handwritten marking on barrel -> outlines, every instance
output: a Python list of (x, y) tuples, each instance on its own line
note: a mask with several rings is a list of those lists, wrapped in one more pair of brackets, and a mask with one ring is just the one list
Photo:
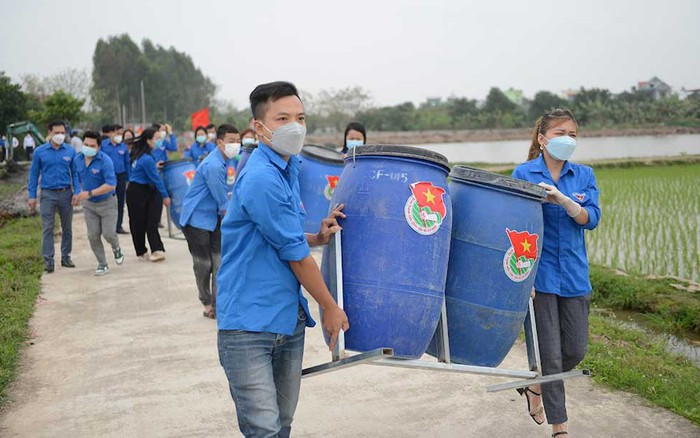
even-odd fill
[(381, 170), (383, 169), (377, 169), (372, 172), (370, 179), (373, 180), (388, 180), (400, 182), (408, 182), (408, 174), (403, 172), (396, 172), (386, 173)]
[(514, 231), (506, 228), (506, 232), (511, 243), (511, 247), (506, 252), (503, 261), (503, 266), (505, 274), (514, 282), (521, 282), (527, 279), (531, 273), (538, 255), (537, 242), (540, 237), (536, 234), (532, 234), (527, 231)]
[(443, 197), (445, 193), (445, 189), (435, 186), (430, 182), (415, 182), (409, 185), (412, 194), (408, 199), (404, 208), (404, 214), (408, 224), (413, 230), (422, 235), (431, 235), (437, 232), (446, 216), (447, 212)]

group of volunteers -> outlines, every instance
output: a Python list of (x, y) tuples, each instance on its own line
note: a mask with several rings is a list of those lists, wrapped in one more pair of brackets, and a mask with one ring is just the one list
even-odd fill
[[(300, 153), (306, 137), (305, 108), (294, 85), (286, 81), (258, 85), (250, 95), (252, 117), (249, 128), (240, 133), (232, 124), (196, 127), (194, 143), (184, 152), (198, 167), (184, 199), (180, 221), (193, 261), (193, 270), (204, 316), (217, 320), (219, 360), (225, 372), (237, 414), (239, 428), (246, 437), (288, 437), (299, 396), (306, 327), (316, 326), (301, 287), (319, 304), (323, 329), (333, 348), (340, 330), (351, 329), (345, 312), (334, 301), (310, 252), (310, 247), (327, 244), (345, 217), (341, 204), (329, 214), (316, 234), (304, 234), (305, 212), (299, 189)], [(144, 260), (163, 261), (165, 251), (157, 229), (163, 207), (171, 202), (158, 169), (168, 160), (168, 151), (177, 151), (177, 141), (169, 124), (156, 124), (137, 135), (117, 125), (102, 127), (103, 140), (97, 132), (85, 131), (79, 153), (65, 143), (65, 124), (58, 122), (49, 124), (49, 142), (35, 149), (29, 181), (29, 206), (35, 209), (39, 180), (41, 188), (41, 213), (44, 225), (43, 252), (47, 273), (54, 270), (53, 228), (54, 214), (58, 210), (62, 224), (61, 266), (74, 267), (70, 258), (72, 205), (82, 202), (91, 247), (98, 260), (97, 275), (108, 271), (101, 237), (111, 245), (117, 265), (125, 260), (117, 238), (122, 229), (124, 198), (128, 209), (130, 230), (137, 257)], [(533, 293), (543, 375), (569, 371), (581, 361), (587, 352), (589, 303), (591, 294), (584, 231), (595, 229), (601, 217), (596, 182), (591, 168), (568, 161), (577, 145), (578, 125), (570, 110), (557, 109), (545, 114), (536, 123), (527, 161), (514, 170), (513, 177), (541, 185), (547, 193), (542, 207), (545, 229), (540, 262)], [(564, 385), (561, 380), (519, 390), (527, 399), (528, 413), (538, 425), (547, 420), (552, 426), (552, 436), (568, 437)], [(341, 153), (348, 155), (368, 141), (365, 127), (355, 121), (345, 128)], [(235, 178), (235, 184), (229, 179), (242, 145), (258, 145)], [(152, 254), (147, 253), (146, 237)]]

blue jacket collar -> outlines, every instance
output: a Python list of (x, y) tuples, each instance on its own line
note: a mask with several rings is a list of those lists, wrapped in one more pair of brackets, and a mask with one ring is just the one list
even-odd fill
[[(531, 172), (540, 173), (551, 176), (549, 170), (546, 165), (543, 152), (539, 157), (533, 160), (532, 166), (530, 170)], [(574, 173), (573, 167), (567, 159), (564, 164), (560, 173), (560, 176), (565, 174), (569, 172)]]
[(267, 145), (261, 141), (258, 145), (258, 149), (265, 154), (269, 161), (282, 170), (287, 170), (288, 166), (291, 168), (298, 168), (300, 161), (298, 157), (293, 155), (289, 157), (289, 161), (286, 161), (278, 154), (274, 151)]

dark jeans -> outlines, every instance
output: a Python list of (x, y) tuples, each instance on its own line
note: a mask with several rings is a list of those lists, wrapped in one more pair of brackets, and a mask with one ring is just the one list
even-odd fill
[[(27, 161), (32, 161), (34, 147), (27, 147), (23, 150), (25, 151), (25, 156)], [(15, 161), (18, 161), (17, 157), (16, 159), (15, 157)]]
[(145, 185), (131, 182), (128, 186), (126, 194), (126, 201), (129, 213), (129, 225), (133, 243), (136, 251), (136, 255), (140, 256), (146, 253), (147, 249), (145, 243), (147, 235), (151, 252), (160, 251), (164, 251), (164, 247), (158, 231), (159, 214), (162, 209), (162, 199), (155, 188), (149, 185)]
[[(578, 297), (563, 297), (553, 294), (536, 292), (534, 303), (535, 316), (537, 328), (541, 361), (542, 375), (555, 374), (570, 371), (583, 360), (587, 352), (589, 326), (588, 322), (591, 293)], [(564, 381), (560, 381), (542, 384), (542, 396), (548, 424), (560, 424), (568, 421)], [(526, 342), (528, 346), (528, 359), (532, 370), (534, 367), (534, 359), (530, 347), (532, 340), (529, 335), (529, 313), (525, 322)]]
[(229, 382), (230, 391), (236, 407), (239, 429), (246, 438), (286, 438), (290, 436), (292, 422), (299, 396), (301, 378), (306, 318), (304, 311), (300, 307), (297, 325), (293, 335), (289, 336), (265, 332), (247, 332), (236, 330), (218, 330), (218, 346), (220, 362)]
[(128, 179), (127, 173), (125, 172), (116, 175), (117, 179), (116, 193), (117, 197), (117, 206), (118, 212), (117, 216), (116, 229), (118, 230), (123, 228), (123, 217), (125, 201), (126, 190)]
[(45, 263), (53, 264), (55, 251), (54, 244), (54, 231), (55, 215), (58, 211), (62, 229), (61, 246), (61, 254), (62, 260), (69, 260), (72, 249), (72, 220), (73, 212), (72, 201), (73, 193), (71, 189), (59, 191), (54, 190), (42, 189), (40, 195), (40, 210), (42, 221), (42, 252)]
[(216, 227), (214, 231), (210, 231), (188, 225), (183, 228), (183, 232), (186, 238), (189, 250), (193, 258), (193, 267), (200, 300), (203, 305), (212, 305), (215, 309), (216, 303), (217, 286), (216, 279), (217, 274), (221, 261), (221, 232), (220, 225), (221, 221), (219, 217)]

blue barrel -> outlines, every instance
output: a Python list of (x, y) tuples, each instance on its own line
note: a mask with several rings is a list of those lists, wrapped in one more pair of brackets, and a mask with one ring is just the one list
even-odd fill
[(318, 233), (322, 221), (328, 215), (330, 202), (344, 164), (342, 153), (323, 146), (307, 145), (302, 148), (301, 156), (302, 162), (299, 173), (300, 195), (307, 214), (304, 226), (305, 233)]
[[(347, 158), (331, 203), (344, 203), (347, 219), (341, 221), (342, 230), (344, 306), (351, 326), (345, 337), (347, 350), (366, 351), (383, 347), (393, 348), (397, 357), (416, 359), (425, 352), (436, 328), (443, 304), (452, 221), (451, 202), (447, 190), (448, 160), (443, 156), (428, 150), (401, 146), (384, 146), (366, 145)], [(330, 249), (324, 247), (322, 270), (326, 284), (330, 284)]]
[[(454, 214), (446, 290), (446, 304), (451, 360), (455, 363), (493, 367), (498, 366), (508, 353), (516, 340), (527, 312), (530, 293), (534, 282), (543, 243), (543, 222), (542, 203), (545, 194), (542, 188), (534, 184), (497, 174), (463, 166), (455, 166), (450, 174), (451, 180), (449, 187)], [(435, 340), (428, 350), (429, 354), (436, 355)]]
[(196, 167), (191, 159), (187, 158), (185, 159), (168, 161), (164, 163), (162, 171), (162, 176), (171, 201), (169, 209), (171, 221), (180, 229), (180, 217), (184, 200), (187, 190), (195, 175)]
[(249, 158), (253, 151), (257, 148), (257, 144), (252, 145), (248, 145), (242, 146), (240, 156), (236, 170), (236, 174), (240, 174), (241, 171), (245, 166)]

